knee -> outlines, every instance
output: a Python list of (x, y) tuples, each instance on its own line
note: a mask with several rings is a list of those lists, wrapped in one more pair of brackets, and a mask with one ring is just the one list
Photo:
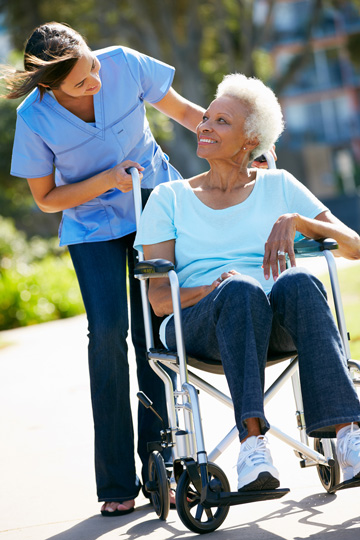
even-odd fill
[(249, 305), (268, 305), (267, 297), (259, 282), (250, 276), (240, 274), (232, 277), (222, 283), (216, 292), (215, 300), (222, 305), (228, 305), (233, 309), (243, 309), (244, 306)]
[(294, 267), (288, 269), (280, 275), (272, 289), (272, 296), (277, 298), (284, 296), (296, 299), (304, 299), (320, 295), (327, 298), (326, 291), (321, 281), (312, 274), (305, 268), (301, 267)]
[(116, 313), (112, 312), (112, 313), (107, 312), (101, 313), (99, 312), (96, 317), (89, 318), (89, 337), (90, 341), (109, 345), (117, 342), (117, 341), (126, 339), (128, 331), (128, 318), (127, 313), (118, 312)]

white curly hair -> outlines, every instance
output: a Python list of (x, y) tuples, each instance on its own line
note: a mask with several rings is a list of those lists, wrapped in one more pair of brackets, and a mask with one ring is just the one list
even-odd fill
[(273, 91), (260, 80), (256, 78), (250, 78), (238, 73), (228, 75), (224, 76), (222, 82), (218, 85), (215, 97), (229, 96), (237, 98), (248, 106), (250, 113), (244, 124), (245, 133), (249, 138), (258, 137), (259, 144), (250, 155), (251, 161), (265, 152), (270, 150), (281, 134), (284, 128), (284, 121), (280, 105)]

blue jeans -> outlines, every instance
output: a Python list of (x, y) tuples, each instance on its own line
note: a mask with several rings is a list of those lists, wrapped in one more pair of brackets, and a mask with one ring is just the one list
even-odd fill
[[(167, 416), (163, 383), (150, 367), (147, 360), (139, 281), (133, 278), (134, 257), (135, 253), (133, 249), (134, 233), (122, 238), (110, 241), (71, 245), (69, 249), (78, 279), (88, 319), (89, 341), (89, 363), (92, 403), (95, 433), (95, 466), (98, 501), (123, 501), (135, 498), (140, 490), (140, 483), (135, 471), (134, 450), (134, 437), (129, 395), (129, 368), (127, 354), (128, 315), (127, 278), (127, 263), (129, 271), (131, 323), (131, 334), (136, 356), (139, 389), (145, 392), (154, 403), (154, 407), (166, 421)], [(148, 456), (147, 441), (159, 440), (159, 433), (162, 428), (161, 423), (151, 411), (140, 404), (138, 411), (138, 453), (143, 463), (142, 474), (144, 483), (147, 479)]]
[[(335, 424), (360, 421), (360, 403), (353, 384), (349, 376), (340, 336), (326, 299), (326, 293), (321, 282), (303, 268), (292, 268), (281, 274), (268, 297), (255, 279), (244, 275), (237, 275), (224, 281), (220, 286), (194, 306), (182, 310), (185, 344), (187, 352), (191, 356), (221, 359), (234, 405), (236, 423), (241, 440), (247, 436), (246, 419), (253, 417), (260, 419), (262, 434), (270, 428), (265, 416), (263, 404), (264, 377), (268, 348), (274, 351), (290, 351), (296, 348), (298, 352), (301, 386), (308, 434), (314, 437), (335, 437)], [(169, 349), (175, 349), (174, 323), (172, 318), (166, 327), (166, 339)]]

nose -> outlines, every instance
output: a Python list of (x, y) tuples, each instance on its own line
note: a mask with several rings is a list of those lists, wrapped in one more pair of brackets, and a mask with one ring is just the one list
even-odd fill
[(201, 132), (208, 132), (212, 131), (212, 127), (208, 119), (207, 121), (200, 124), (199, 128)]

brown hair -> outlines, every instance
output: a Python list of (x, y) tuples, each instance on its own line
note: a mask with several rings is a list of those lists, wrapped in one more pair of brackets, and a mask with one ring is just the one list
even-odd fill
[(43, 84), (52, 89), (57, 89), (70, 72), (83, 53), (83, 49), (86, 43), (83, 37), (69, 26), (55, 22), (51, 22), (40, 26), (33, 31), (26, 44), (24, 55), (24, 71), (3, 67), (2, 69), (5, 86), (8, 91), (3, 97), (14, 99), (22, 97), (38, 87), (41, 100), (46, 90)]

